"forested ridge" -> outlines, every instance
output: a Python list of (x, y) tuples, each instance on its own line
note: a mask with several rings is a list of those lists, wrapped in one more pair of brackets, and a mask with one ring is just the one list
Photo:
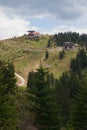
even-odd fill
[(57, 46), (61, 46), (65, 43), (63, 42), (73, 42), (75, 45), (75, 43), (82, 46), (86, 46), (87, 49), (87, 34), (81, 34), (74, 32), (68, 32), (62, 33), (63, 32), (53, 35), (53, 37), (50, 37), (48, 41), (48, 47), (52, 46), (52, 44), (56, 45)]
[[(54, 77), (54, 76), (51, 72), (50, 73), (48, 68), (44, 68), (42, 64), (40, 66), (36, 71), (33, 71), (29, 72), (27, 80), (27, 87), (25, 88), (18, 87), (16, 81), (15, 74), (15, 70), (14, 66), (12, 62), (8, 62), (0, 61), (0, 130), (87, 130), (87, 53), (86, 46), (78, 50), (76, 57), (71, 59), (69, 71), (65, 71), (58, 79)], [(59, 56), (60, 61), (62, 60), (65, 55), (66, 57), (66, 53), (63, 49)], [(50, 59), (49, 58), (49, 54), (46, 50), (45, 59), (46, 60)], [(64, 55), (61, 59), (61, 53)]]

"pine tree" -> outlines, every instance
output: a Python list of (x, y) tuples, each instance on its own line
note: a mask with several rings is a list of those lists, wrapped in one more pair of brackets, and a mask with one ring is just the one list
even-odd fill
[(64, 58), (65, 54), (64, 50), (60, 51), (59, 55), (59, 59), (62, 60)]
[(87, 41), (85, 47), (86, 49), (87, 51)]
[(72, 122), (74, 129), (75, 130), (87, 130), (87, 80), (84, 84), (84, 82), (82, 82), (82, 86), (77, 96), (75, 97), (73, 111), (72, 118)]
[(71, 58), (70, 68), (72, 71), (77, 72), (80, 67), (79, 67), (75, 58), (73, 58), (72, 60)]
[(46, 61), (49, 57), (49, 55), (48, 51), (46, 51), (45, 55), (45, 59)]
[(50, 87), (48, 83), (47, 78), (46, 79), (48, 72), (46, 70), (41, 67), (37, 70), (37, 73), (36, 71), (37, 76), (34, 82), (34, 86), (29, 88), (28, 89), (29, 95), (29, 99), (31, 102), (31, 107), (30, 111), (32, 111), (32, 112), (35, 116), (35, 124), (39, 130), (58, 130), (59, 128), (59, 119), (58, 110), (58, 106), (56, 101), (55, 90)]
[(55, 81), (54, 76), (51, 72), (51, 74), (48, 73), (46, 77), (49, 85), (51, 88), (55, 88)]
[(87, 58), (86, 53), (84, 49), (81, 49), (78, 53), (76, 57), (77, 63), (80, 64), (81, 69), (85, 69), (87, 66)]
[(81, 83), (80, 79), (81, 80), (78, 75), (78, 74), (72, 71), (70, 72), (66, 73), (68, 72), (63, 73), (63, 75), (59, 78), (61, 79), (57, 80), (56, 85), (56, 90), (58, 101), (60, 105), (61, 111), (60, 110), (61, 117), (61, 121), (62, 125), (66, 127), (68, 125), (66, 124), (71, 124), (71, 120), (72, 106), (74, 97), (78, 94), (81, 84)]
[(79, 76), (80, 78), (82, 76), (81, 71), (82, 70), (86, 68), (87, 66), (87, 60), (86, 51), (85, 53), (84, 49), (83, 49), (79, 50), (79, 52), (77, 54), (76, 58), (72, 59), (71, 58), (70, 69), (74, 72), (76, 72)]
[(63, 73), (63, 74), (57, 82), (56, 87), (57, 98), (60, 105), (61, 110), (60, 115), (61, 113), (61, 122), (64, 127), (69, 121), (70, 119), (70, 90), (69, 86), (70, 88), (69, 84), (69, 80), (70, 78), (67, 72)]
[(14, 105), (14, 95), (16, 91), (16, 81), (14, 73), (14, 69), (13, 65), (9, 63), (5, 63), (1, 61), (0, 62), (0, 129), (3, 130), (15, 130), (16, 128), (17, 121), (16, 114), (16, 109)]
[(70, 89), (70, 98), (73, 99), (74, 97), (75, 96), (76, 96), (80, 88), (81, 81), (79, 80), (81, 80), (77, 73), (76, 73), (72, 71), (70, 73), (69, 85)]
[(51, 39), (49, 39), (48, 42), (47, 46), (48, 48), (51, 47)]
[(36, 72), (35, 74), (32, 70), (32, 72), (29, 72), (28, 76), (27, 87), (33, 87), (35, 79), (36, 79)]

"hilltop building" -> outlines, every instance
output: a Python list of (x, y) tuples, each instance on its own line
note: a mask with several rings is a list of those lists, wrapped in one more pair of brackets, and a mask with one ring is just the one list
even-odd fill
[(66, 50), (70, 49), (74, 49), (79, 48), (79, 45), (75, 43), (71, 42), (64, 42), (64, 49)]
[(64, 49), (73, 49), (74, 45), (74, 43), (72, 42), (64, 42)]
[(40, 36), (40, 33), (32, 30), (31, 30), (29, 31), (28, 32), (27, 38), (28, 37), (30, 39), (38, 40)]

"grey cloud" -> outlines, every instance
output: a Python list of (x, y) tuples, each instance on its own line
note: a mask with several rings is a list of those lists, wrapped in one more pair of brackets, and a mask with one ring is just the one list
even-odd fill
[(85, 12), (83, 11), (86, 9), (87, 5), (87, 1), (85, 0), (79, 0), (79, 3), (78, 0), (60, 0), (62, 1), (58, 0), (46, 0), (48, 1), (44, 0), (14, 0), (16, 1), (8, 0), (4, 0), (6, 1), (0, 0), (0, 4), (1, 6), (5, 6), (11, 9), (14, 14), (18, 15), (18, 14), (22, 16), (22, 17), (24, 16), (29, 17), (41, 14), (46, 15), (46, 13), (51, 15), (51, 14), (58, 19), (70, 20), (78, 18), (84, 15)]

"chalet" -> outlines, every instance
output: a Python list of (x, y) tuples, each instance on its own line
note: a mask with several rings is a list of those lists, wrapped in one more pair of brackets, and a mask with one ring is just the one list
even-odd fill
[(68, 50), (69, 49), (73, 49), (74, 45), (74, 43), (72, 42), (64, 42), (64, 49)]
[(30, 39), (35, 39), (35, 40), (39, 39), (40, 35), (40, 33), (32, 30), (31, 30), (29, 31), (28, 32), (27, 38), (28, 37)]

